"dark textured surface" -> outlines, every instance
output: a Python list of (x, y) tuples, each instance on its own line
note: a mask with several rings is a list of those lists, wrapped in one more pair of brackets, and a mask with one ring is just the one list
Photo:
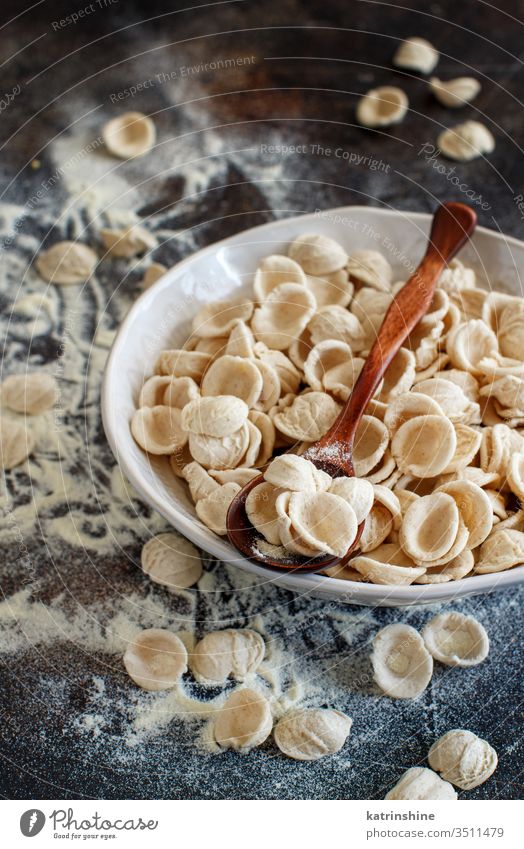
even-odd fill
[[(93, 132), (119, 109), (138, 109), (154, 115), (160, 141), (173, 139), (172, 169), (156, 173), (140, 162), (128, 165), (127, 180), (145, 183), (132, 207), (158, 232), (190, 231), (185, 239), (166, 237), (154, 257), (168, 266), (196, 247), (270, 219), (338, 205), (360, 204), (431, 211), (437, 200), (483, 196), (476, 205), (481, 223), (519, 237), (524, 229), (516, 197), (523, 191), (522, 44), (521, 4), (446, 0), (432, 4), (361, 2), (229, 2), (191, 9), (189, 2), (119, 2), (97, 7), (75, 24), (52, 26), (84, 3), (44, 2), (15, 18), (28, 4), (2, 3), (1, 49), (3, 93), (16, 92), (0, 121), (2, 203), (23, 205), (57, 167), (51, 155), (54, 137), (68, 138), (82, 122)], [(229, 569), (208, 563), (216, 578), (216, 594), (198, 593), (194, 618), (200, 632), (220, 624), (243, 624), (273, 608), (288, 616), (271, 614), (272, 636), (307, 664), (305, 674), (331, 683), (315, 700), (347, 710), (354, 719), (354, 730), (343, 753), (315, 764), (299, 764), (280, 757), (271, 742), (247, 757), (205, 755), (193, 750), (188, 734), (176, 721), (162, 734), (130, 748), (122, 742), (133, 692), (116, 656), (108, 659), (80, 643), (28, 647), (22, 653), (2, 655), (0, 793), (9, 798), (382, 798), (404, 769), (422, 762), (435, 737), (452, 727), (467, 727), (489, 739), (499, 753), (500, 765), (494, 777), (466, 798), (522, 798), (523, 592), (465, 600), (456, 608), (479, 616), (493, 641), (489, 660), (476, 670), (438, 670), (428, 692), (414, 704), (380, 699), (369, 678), (369, 642), (379, 625), (402, 619), (416, 625), (428, 619), (429, 611), (351, 611), (352, 621), (343, 607), (300, 598), (271, 586), (244, 592)], [(132, 542), (122, 542), (115, 527), (116, 551), (94, 559), (81, 549), (47, 540), (45, 528), (38, 522), (24, 542), (33, 557), (33, 595), (47, 604), (63, 591), (75, 607), (141, 592), (146, 603), (163, 593), (145, 588), (136, 565), (145, 530), (139, 526)], [(425, 35), (442, 51), (437, 73), (442, 78), (473, 73), (484, 86), (474, 105), (454, 114), (433, 102), (422, 79), (391, 69), (390, 60), (399, 38)], [(24, 236), (50, 241), (69, 235), (67, 217), (48, 233), (48, 224), (68, 202), (68, 180), (58, 179), (18, 226), (12, 243), (3, 245), (2, 309), (11, 310), (16, 274), (9, 266), (12, 251), (30, 261)], [(440, 160), (440, 171), (419, 151), (425, 143), (433, 144), (440, 128), (470, 117), (485, 121), (497, 138), (494, 154), (465, 166)], [(403, 86), (410, 97), (410, 118), (387, 134), (360, 130), (353, 121), (357, 94), (389, 81)], [(6, 358), (35, 365), (52, 364), (60, 354), (60, 331), (25, 337), (10, 325)], [(87, 474), (86, 499), (96, 513), (98, 501), (90, 496), (108, 485), (100, 470), (92, 482), (88, 462), (92, 456), (108, 469), (112, 463), (98, 420), (91, 421), (85, 444), (80, 439), (77, 474)], [(120, 267), (101, 276), (109, 328), (115, 326), (137, 291), (137, 276)], [(110, 96), (159, 74), (232, 56), (254, 58), (234, 69), (206, 70), (151, 87), (114, 104)], [(106, 724), (98, 737), (80, 733), (75, 723), (89, 700), (94, 675), (105, 680)], [(12, 547), (6, 546), (0, 587), (7, 598), (24, 585)], [(216, 157), (202, 184), (188, 181), (188, 134), (196, 156)], [(85, 339), (93, 335), (90, 318), (99, 306), (88, 290), (82, 303)], [(14, 499), (25, 482), (21, 472), (7, 475), (5, 485)], [(263, 145), (301, 145), (306, 152), (282, 154), (266, 151)], [(150, 512), (135, 502), (130, 518), (151, 526)], [(336, 155), (337, 148), (354, 155), (352, 164)], [(184, 136), (185, 154), (177, 154), (177, 138)], [(84, 418), (71, 415), (71, 421), (80, 431)], [(28, 165), (35, 157), (42, 164), (37, 172)]]

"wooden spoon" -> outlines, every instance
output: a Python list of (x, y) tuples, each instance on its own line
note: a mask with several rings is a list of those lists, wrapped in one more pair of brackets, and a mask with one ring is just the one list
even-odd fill
[[(427, 250), (418, 268), (396, 295), (386, 314), (375, 341), (349, 398), (330, 430), (319, 440), (308, 448), (302, 456), (333, 477), (342, 475), (354, 476), (352, 457), (355, 434), (361, 418), (388, 366), (410, 333), (427, 311), (431, 303), (437, 282), (445, 265), (454, 257), (475, 229), (477, 218), (475, 212), (464, 204), (450, 202), (439, 207), (434, 216)], [(246, 497), (252, 489), (262, 483), (264, 479), (262, 474), (248, 483), (233, 499), (227, 514), (228, 539), (245, 557), (267, 567), (280, 570), (317, 571), (345, 563), (356, 551), (364, 525), (362, 521), (351, 548), (342, 559), (329, 555), (308, 559), (289, 552), (281, 559), (265, 554), (259, 546), (263, 538), (250, 523), (245, 510)]]

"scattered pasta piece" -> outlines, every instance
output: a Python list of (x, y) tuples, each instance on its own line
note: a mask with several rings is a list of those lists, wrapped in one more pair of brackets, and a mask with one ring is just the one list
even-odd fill
[(90, 248), (78, 242), (62, 241), (54, 245), (39, 255), (36, 261), (36, 267), (39, 273), (45, 280), (54, 284), (67, 285), (82, 283), (90, 278), (98, 261), (96, 253)]
[(251, 689), (241, 689), (235, 691), (231, 694), (217, 714), (214, 726), (214, 733), (217, 743), (223, 748), (228, 748), (241, 751), (247, 751), (262, 744), (267, 738), (271, 732), (273, 723), (269, 703), (263, 695)]
[(423, 639), (413, 627), (401, 624), (393, 624), (385, 627), (378, 632), (373, 643), (372, 663), (374, 672), (374, 680), (383, 692), (392, 697), (400, 699), (415, 698), (425, 690), (431, 679), (433, 668), (433, 659), (425, 647)]
[(439, 148), (448, 158), (463, 162), (467, 162), (494, 151), (495, 141), (490, 131), (481, 123), (471, 120), (442, 132), (437, 139), (437, 144)]
[(368, 128), (386, 127), (401, 122), (404, 118), (407, 112), (409, 104), (407, 96), (402, 89), (392, 86), (383, 86), (368, 91), (360, 100), (356, 112), (356, 116), (359, 123)]
[(36, 415), (51, 409), (57, 400), (58, 392), (57, 382), (53, 376), (45, 372), (36, 372), (27, 374), (13, 375), (5, 379), (1, 386), (1, 394), (2, 402), (10, 409), (16, 412), (32, 415)]
[(26, 429), (22, 421), (16, 421), (9, 419), (2, 415), (0, 418), (0, 468), (9, 470), (23, 463), (33, 451), (35, 446), (35, 442), (34, 437), (30, 430)]
[(197, 643), (190, 656), (190, 662), (191, 670), (198, 681), (216, 684), (224, 684), (230, 676), (238, 681), (242, 681), (255, 672), (264, 658), (265, 650), (264, 639), (256, 632), (249, 629), (228, 629), (209, 633)]
[(460, 729), (455, 729), (444, 734), (431, 748), (428, 755), (429, 764), (435, 771), (439, 772), (444, 780), (464, 790), (470, 790), (485, 782), (494, 773), (498, 763), (497, 753), (488, 742), (478, 737), (472, 732)]
[(142, 254), (156, 247), (157, 243), (156, 237), (143, 227), (139, 225), (135, 224), (123, 229), (113, 229), (105, 228), (100, 231), (101, 240), (109, 255), (118, 258), (131, 258)]
[(475, 619), (456, 612), (450, 612), (437, 615), (427, 623), (422, 632), (423, 637), (426, 647), (435, 660), (449, 666), (469, 667), (478, 665), (487, 657), (489, 650), (489, 638), (483, 626)]
[(422, 767), (414, 767), (406, 771), (394, 787), (385, 795), (385, 800), (457, 800), (457, 794), (450, 783), (443, 780), (432, 770)]
[(481, 85), (475, 78), (469, 77), (460, 77), (447, 81), (443, 81), (433, 76), (429, 82), (431, 90), (437, 100), (443, 105), (454, 109), (459, 108), (472, 101), (479, 93), (481, 89)]
[(431, 73), (437, 65), (439, 58), (439, 52), (426, 40), (419, 37), (411, 37), (403, 41), (399, 46), (393, 57), (393, 64), (397, 67), (405, 69), (418, 71), (425, 74)]
[(123, 659), (126, 670), (134, 682), (143, 689), (151, 691), (158, 691), (173, 688), (187, 669), (187, 652), (183, 643), (177, 635), (167, 630), (161, 629), (148, 629), (143, 631), (128, 645)]
[(276, 725), (274, 731), (274, 739), (279, 749), (290, 758), (301, 761), (312, 761), (338, 752), (343, 746), (349, 734), (352, 724), (352, 719), (339, 711), (326, 709), (309, 708), (294, 711), (284, 716)]
[(150, 151), (155, 144), (156, 136), (156, 131), (152, 120), (139, 112), (128, 112), (107, 122), (102, 129), (102, 137), (108, 151), (121, 159), (129, 159), (141, 156)]
[(175, 533), (169, 532), (152, 537), (144, 546), (141, 553), (141, 563), (144, 573), (150, 577), (152, 581), (166, 587), (174, 592), (180, 589), (188, 588), (197, 583), (202, 574), (202, 564), (199, 552), (189, 541)]

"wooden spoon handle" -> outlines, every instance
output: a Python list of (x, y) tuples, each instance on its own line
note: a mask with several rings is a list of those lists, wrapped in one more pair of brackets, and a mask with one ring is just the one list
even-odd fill
[(460, 203), (446, 203), (438, 208), (434, 216), (427, 250), (418, 268), (396, 295), (386, 314), (377, 336), (349, 399), (332, 427), (321, 441), (324, 445), (335, 440), (343, 443), (351, 450), (354, 437), (360, 418), (378, 386), (388, 366), (410, 333), (427, 311), (431, 303), (437, 282), (444, 267), (456, 254), (464, 244), (475, 228), (477, 217), (472, 208)]

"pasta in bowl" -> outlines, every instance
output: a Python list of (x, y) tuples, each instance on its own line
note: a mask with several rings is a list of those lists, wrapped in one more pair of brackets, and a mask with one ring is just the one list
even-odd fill
[[(226, 508), (237, 491), (282, 452), (297, 457), (330, 427), (357, 377), (391, 299), (421, 255), (431, 217), (350, 207), (257, 227), (201, 251), (176, 266), (138, 300), (118, 334), (106, 371), (103, 398), (104, 424), (116, 458), (141, 495), (196, 544), (220, 558), (295, 590), (365, 604), (398, 604), (432, 602), (515, 584), (524, 576), (524, 524), (519, 501), (524, 465), (524, 414), (519, 406), (524, 364), (518, 359), (521, 307), (517, 269), (524, 264), (523, 244), (481, 229), (443, 275), (430, 309), (394, 360), (363, 418), (355, 449), (355, 473), (372, 497), (358, 557), (329, 575), (275, 574), (244, 559), (224, 540)], [(356, 508), (343, 482), (310, 481), (304, 490), (281, 479), (279, 486), (266, 476), (264, 497), (251, 509), (268, 546), (317, 548), (334, 543), (329, 518), (346, 525)]]

